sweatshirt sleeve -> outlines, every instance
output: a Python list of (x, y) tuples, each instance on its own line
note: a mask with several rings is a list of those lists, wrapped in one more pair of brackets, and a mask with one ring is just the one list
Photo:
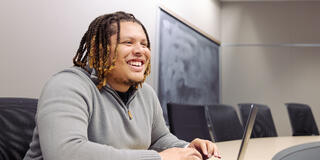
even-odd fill
[(161, 160), (160, 156), (156, 151), (150, 150), (143, 150), (117, 149), (111, 146), (106, 145), (93, 142), (88, 140), (87, 129), (90, 122), (90, 110), (94, 109), (90, 106), (94, 97), (92, 97), (90, 89), (86, 81), (84, 81), (75, 75), (66, 74), (65, 76), (63, 73), (53, 77), (45, 86), (39, 99), (38, 110), (36, 118), (37, 128), (39, 135), (39, 140), (43, 159), (48, 160), (127, 160)]
[(155, 93), (153, 93), (154, 97), (153, 105), (154, 109), (154, 115), (152, 129), (152, 144), (150, 148), (160, 152), (164, 150), (169, 148), (176, 147), (182, 148), (186, 147), (189, 143), (185, 141), (178, 139), (177, 137), (170, 133), (169, 129), (168, 128), (165, 123), (165, 120), (164, 120), (162, 108), (161, 109), (160, 103)]

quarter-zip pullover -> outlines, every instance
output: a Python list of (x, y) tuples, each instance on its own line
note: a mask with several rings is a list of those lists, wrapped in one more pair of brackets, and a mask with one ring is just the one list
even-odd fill
[(131, 160), (161, 160), (159, 152), (172, 147), (185, 147), (188, 143), (178, 139), (170, 133), (164, 122), (162, 111), (157, 97), (154, 91), (148, 84), (144, 83), (142, 87), (134, 91), (129, 97), (127, 103), (124, 103), (116, 92), (108, 85), (99, 90), (96, 88), (96, 80), (93, 72), (89, 73), (83, 69), (78, 67), (72, 67), (56, 74), (47, 82), (43, 89), (39, 99), (36, 117), (36, 126), (34, 130), (33, 139), (24, 160)]

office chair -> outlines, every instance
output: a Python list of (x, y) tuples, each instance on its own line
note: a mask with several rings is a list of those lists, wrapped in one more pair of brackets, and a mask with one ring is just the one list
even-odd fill
[(26, 152), (29, 148), (29, 144), (32, 139), (33, 130), (35, 125), (34, 117), (36, 112), (37, 103), (37, 99), (25, 98), (0, 98), (0, 158), (2, 160), (22, 160)]
[(293, 136), (312, 135), (319, 135), (319, 133), (317, 125), (314, 119), (314, 117), (311, 109), (309, 105), (305, 104), (297, 103), (285, 103), (288, 112), (291, 125), (292, 129)]
[(212, 131), (214, 138), (216, 142), (225, 141), (231, 140), (242, 139), (243, 133), (243, 128), (241, 124), (235, 109), (231, 106), (222, 104), (215, 104), (213, 105), (208, 105), (207, 107), (209, 116), (212, 123)]
[(197, 138), (212, 140), (211, 136), (210, 135), (206, 117), (205, 114), (205, 110), (204, 106), (200, 105), (181, 104), (173, 103), (168, 103), (167, 106), (169, 124), (170, 128), (170, 132), (177, 136), (180, 139), (190, 142), (194, 139)]
[[(251, 137), (251, 138), (266, 137), (276, 137), (278, 136), (274, 123), (270, 109), (267, 105), (259, 104), (253, 104), (258, 107), (258, 111), (255, 122)], [(239, 103), (238, 106), (240, 110), (240, 113), (243, 125), (244, 123), (245, 125), (248, 118), (248, 116), (250, 109), (250, 105), (251, 107), (252, 103)]]

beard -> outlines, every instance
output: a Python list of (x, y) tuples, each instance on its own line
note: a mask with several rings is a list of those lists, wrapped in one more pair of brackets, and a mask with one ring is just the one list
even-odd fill
[(136, 85), (143, 82), (143, 80), (137, 81), (131, 80), (133, 79), (129, 79), (125, 81), (123, 81), (124, 84), (129, 85), (131, 86)]
[[(127, 87), (137, 87), (144, 82), (145, 78), (146, 75), (144, 73), (143, 75), (139, 74), (133, 74), (128, 71), (115, 68), (112, 71), (107, 74), (107, 82), (113, 89), (119, 89), (123, 90)], [(112, 87), (117, 87), (115, 88)]]
[(117, 78), (114, 79), (119, 83), (121, 83), (129, 86), (133, 86), (143, 82), (145, 81), (143, 79), (141, 80), (127, 79)]

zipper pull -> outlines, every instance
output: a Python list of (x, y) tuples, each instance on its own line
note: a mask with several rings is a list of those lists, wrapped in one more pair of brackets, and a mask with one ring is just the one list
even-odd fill
[(128, 111), (129, 119), (132, 120), (133, 118), (132, 114), (131, 113), (129, 109)]

